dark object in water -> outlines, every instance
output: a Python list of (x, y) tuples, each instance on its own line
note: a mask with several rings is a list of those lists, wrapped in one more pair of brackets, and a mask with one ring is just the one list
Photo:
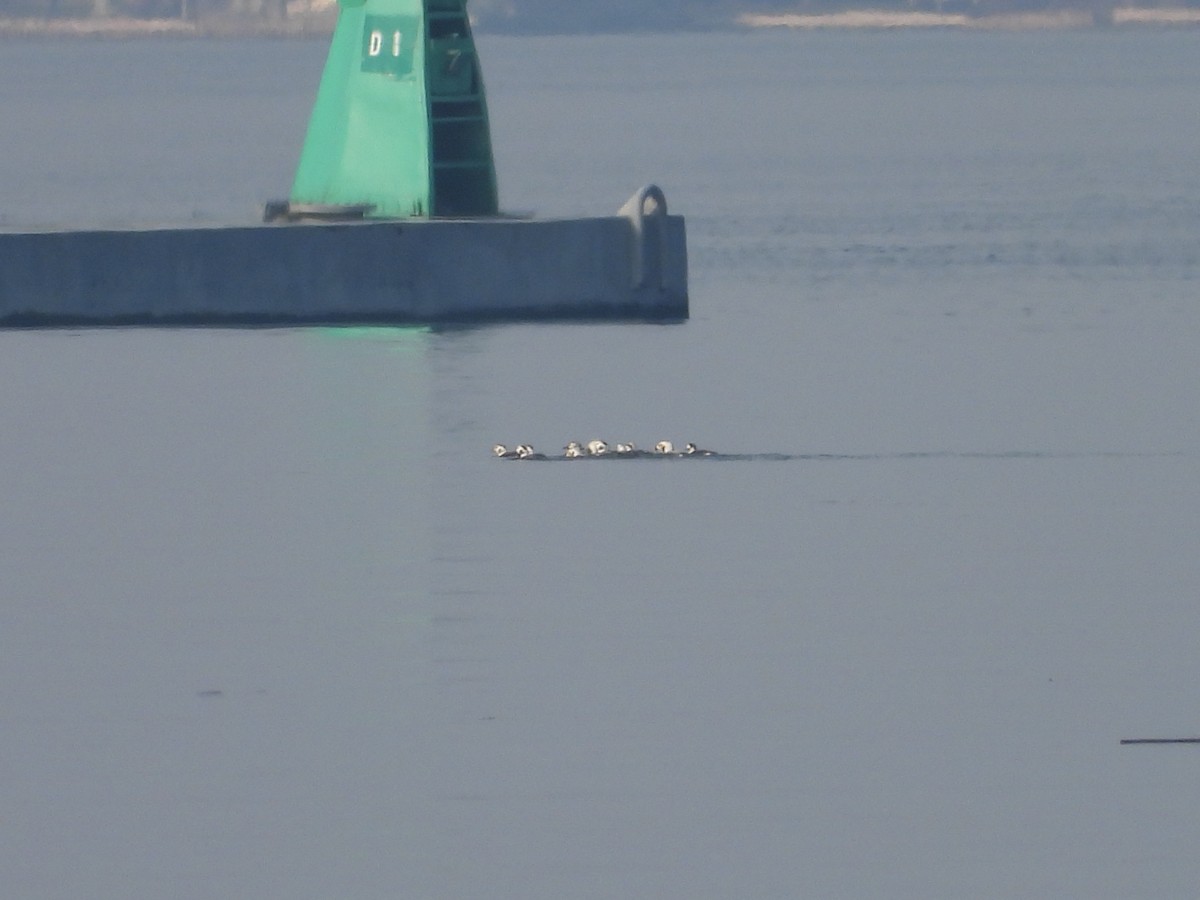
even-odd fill
[(1123, 739), (1119, 742), (1123, 745), (1148, 744), (1200, 744), (1200, 737), (1194, 737), (1192, 738), (1167, 738), (1131, 739)]

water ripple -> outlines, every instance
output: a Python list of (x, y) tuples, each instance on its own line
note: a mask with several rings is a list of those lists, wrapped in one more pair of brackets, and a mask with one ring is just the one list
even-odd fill
[(746, 453), (663, 454), (649, 453), (624, 454), (608, 453), (597, 456), (568, 457), (562, 456), (538, 456), (534, 458), (505, 460), (516, 462), (567, 462), (571, 463), (620, 461), (627, 463), (635, 461), (702, 462), (854, 462), (930, 460), (1048, 460), (1185, 458), (1195, 454), (1186, 452), (1096, 451), (1067, 452), (1052, 451), (1013, 450), (1009, 451), (920, 451), (865, 453), (780, 453), (776, 452)]

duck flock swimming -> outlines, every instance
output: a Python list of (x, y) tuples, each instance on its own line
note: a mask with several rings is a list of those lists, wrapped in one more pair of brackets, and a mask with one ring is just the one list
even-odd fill
[(657, 459), (711, 457), (718, 455), (712, 451), (700, 449), (693, 443), (688, 443), (681, 449), (677, 449), (671, 441), (659, 441), (652, 450), (641, 450), (633, 443), (618, 442), (612, 448), (604, 440), (593, 440), (585, 444), (573, 441), (566, 444), (561, 455), (550, 456), (536, 452), (530, 444), (520, 444), (510, 449), (504, 444), (495, 444), (492, 449), (493, 455), (500, 459), (537, 460), (558, 459), (622, 459), (653, 458)]

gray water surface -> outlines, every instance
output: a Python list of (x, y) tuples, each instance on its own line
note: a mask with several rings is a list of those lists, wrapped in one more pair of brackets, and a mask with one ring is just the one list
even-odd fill
[[(1200, 315), (1199, 32), (1109, 32), (1040, 35), (864, 34), (482, 39), (504, 205), (554, 215), (611, 212), (643, 181), (658, 180), (691, 229), (692, 319), (683, 325), (521, 325), (468, 329), (0, 331), (0, 880), (13, 898), (713, 898), (1190, 897), (1200, 877), (1195, 748), (1119, 746), (1121, 738), (1199, 735)], [(324, 54), (322, 42), (0, 42), (0, 224), (252, 220), (261, 201), (286, 194)], [(540, 464), (492, 460), (491, 443), (528, 441), (544, 452), (591, 439), (696, 441), (733, 459)]]

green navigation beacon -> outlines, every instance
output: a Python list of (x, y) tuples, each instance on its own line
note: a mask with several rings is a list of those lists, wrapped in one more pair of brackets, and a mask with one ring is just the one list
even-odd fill
[(688, 318), (688, 264), (685, 218), (670, 214), (661, 188), (646, 183), (613, 215), (538, 220), (500, 215), (484, 87), (466, 12), (467, 0), (339, 0), (339, 14), (290, 195), (266, 205), (264, 224), (67, 229), (16, 228), (0, 221), (0, 327), (108, 325), (390, 325), (510, 321), (610, 319), (663, 322)]
[(497, 215), (498, 199), (483, 80), (466, 11), (466, 0), (338, 0), (341, 8), (288, 202), (269, 204), (266, 217), (297, 219), (395, 218), (406, 217), (468, 218)]

